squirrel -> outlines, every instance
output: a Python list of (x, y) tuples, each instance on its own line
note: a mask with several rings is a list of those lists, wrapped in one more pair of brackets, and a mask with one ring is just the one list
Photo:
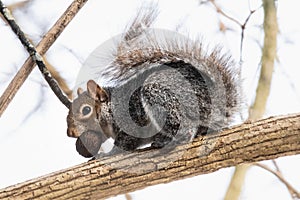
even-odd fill
[(73, 101), (67, 117), (67, 135), (77, 138), (76, 148), (80, 155), (87, 157), (97, 157), (102, 144), (109, 138), (114, 139), (113, 153), (117, 149), (121, 151), (133, 151), (147, 144), (154, 148), (172, 147), (183, 142), (189, 142), (195, 137), (219, 130), (232, 124), (240, 110), (241, 104), (241, 93), (239, 72), (230, 56), (221, 54), (220, 49), (216, 48), (209, 53), (204, 49), (201, 40), (193, 41), (175, 32), (150, 28), (157, 15), (157, 10), (153, 7), (146, 11), (142, 9), (133, 20), (124, 33), (114, 41), (114, 47), (109, 56), (110, 60), (94, 74), (103, 84), (98, 84), (95, 78), (87, 81), (87, 91), (79, 87), (77, 91), (78, 97)]

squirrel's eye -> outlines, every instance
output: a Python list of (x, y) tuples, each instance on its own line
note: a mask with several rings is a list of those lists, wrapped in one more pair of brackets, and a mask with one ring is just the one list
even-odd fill
[(89, 114), (90, 114), (91, 110), (92, 110), (90, 106), (84, 106), (82, 109), (82, 114), (85, 116)]

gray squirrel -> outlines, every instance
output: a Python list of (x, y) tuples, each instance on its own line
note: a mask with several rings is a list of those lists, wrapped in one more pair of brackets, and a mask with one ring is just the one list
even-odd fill
[(188, 142), (199, 135), (204, 135), (210, 132), (218, 131), (229, 126), (240, 112), (241, 102), (241, 95), (239, 71), (229, 55), (222, 55), (217, 48), (208, 53), (204, 48), (200, 40), (193, 41), (174, 32), (149, 28), (157, 15), (156, 9), (152, 8), (140, 11), (125, 32), (116, 42), (115, 49), (111, 52), (109, 65), (100, 68), (96, 76), (105, 83), (99, 85), (96, 80), (87, 80), (87, 91), (78, 88), (77, 92), (78, 96), (73, 102), (67, 117), (68, 128), (66, 132), (68, 136), (77, 138), (76, 148), (80, 155), (87, 157), (97, 157), (101, 146), (108, 138), (114, 139), (114, 147), (112, 152), (133, 151), (147, 144), (156, 149), (172, 148), (180, 143)]

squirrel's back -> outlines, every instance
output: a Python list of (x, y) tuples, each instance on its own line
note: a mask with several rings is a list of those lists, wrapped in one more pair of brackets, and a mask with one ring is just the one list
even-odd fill
[[(235, 63), (230, 56), (221, 54), (221, 48), (216, 48), (209, 52), (204, 48), (201, 39), (194, 41), (185, 36), (173, 31), (150, 28), (157, 16), (157, 9), (152, 4), (146, 9), (141, 9), (123, 34), (116, 40), (115, 45), (111, 53), (113, 58), (110, 63), (97, 72), (98, 80), (102, 79), (107, 83), (102, 86), (115, 87), (130, 82), (135, 82), (142, 77), (148, 76), (155, 71), (161, 71), (161, 68), (165, 68), (172, 69), (178, 72), (176, 77), (168, 76), (166, 78), (171, 85), (177, 84), (175, 93), (178, 94), (186, 92), (189, 86), (185, 84), (178, 86), (182, 83), (178, 77), (179, 73), (187, 73), (181, 77), (191, 86), (198, 97), (201, 94), (202, 107), (209, 106), (212, 110), (210, 118), (214, 118), (214, 122), (210, 125), (217, 128), (229, 125), (232, 121), (234, 117), (240, 110), (242, 95), (241, 93), (239, 71)], [(157, 83), (163, 79), (161, 74), (156, 79)], [(219, 126), (218, 121), (223, 121)], [(182, 68), (189, 72), (183, 72)], [(205, 112), (200, 111), (202, 116)], [(182, 95), (186, 98), (188, 94)], [(209, 98), (202, 98), (205, 96), (209, 96)]]

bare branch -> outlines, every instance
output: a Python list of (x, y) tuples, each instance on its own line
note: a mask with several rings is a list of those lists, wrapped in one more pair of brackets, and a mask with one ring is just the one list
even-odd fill
[(295, 198), (300, 199), (300, 193), (294, 188), (293, 187), (282, 175), (280, 172), (281, 171), (275, 171), (271, 169), (267, 166), (263, 164), (259, 163), (255, 163), (252, 165), (255, 165), (264, 169), (275, 175), (282, 183), (286, 186), (290, 193), (292, 198), (295, 199)]
[(235, 23), (239, 26), (241, 27), (243, 26), (242, 23), (239, 22), (239, 21), (232, 17), (228, 15), (216, 4), (215, 0), (209, 0), (215, 8), (217, 12), (224, 16), (225, 18), (229, 19), (229, 20), (234, 22)]
[(48, 70), (49, 70), (52, 76), (57, 82), (59, 86), (64, 93), (65, 94), (66, 94), (71, 101), (73, 99), (72, 92), (72, 91), (68, 86), (64, 78), (63, 78), (52, 64), (51, 65), (45, 57), (44, 60), (46, 64), (47, 67), (48, 65)]
[[(48, 32), (43, 38), (37, 46), (37, 51), (40, 55), (44, 55), (46, 52), (59, 36), (65, 28), (87, 1), (88, 0), (74, 0), (71, 4), (63, 14)], [(1, 116), (21, 86), (25, 81), (35, 66), (33, 61), (30, 56), (25, 62), (11, 82), (0, 98), (0, 116)]]
[[(172, 151), (166, 154), (158, 154), (156, 150), (147, 149), (123, 155), (123, 154), (92, 161), (75, 166), (55, 173), (2, 189), (0, 191), (0, 199), (9, 197), (15, 199), (31, 199), (35, 198), (44, 199), (101, 199), (142, 189), (148, 186), (174, 181), (202, 174), (210, 173), (223, 168), (237, 165), (243, 163), (250, 163), (264, 160), (273, 159), (284, 156), (300, 154), (300, 112), (299, 114), (289, 115), (270, 118), (251, 123), (247, 123), (223, 131), (217, 134), (210, 134), (196, 138), (192, 143), (178, 146)], [(207, 155), (203, 155), (206, 151)]]
[[(60, 75), (53, 65), (52, 65), (47, 61), (45, 57), (43, 57), (43, 59), (49, 71), (52, 76), (57, 82), (62, 91), (67, 95), (69, 99), (72, 99), (72, 91), (67, 85), (65, 80)], [(22, 1), (11, 4), (6, 7), (11, 11), (13, 11), (17, 9), (21, 9), (28, 5), (28, 4), (32, 2), (32, 0), (24, 0), (26, 1)], [(7, 20), (1, 15), (0, 14), (0, 18), (1, 18), (9, 25)], [(25, 121), (32, 113), (31, 111), (25, 118)], [(32, 45), (33, 43), (31, 39), (30, 38), (29, 40)], [(34, 110), (38, 107), (36, 107), (32, 110)], [(13, 74), (9, 75), (12, 76), (13, 76)], [(1, 84), (1, 80), (0, 82)]]
[(277, 172), (281, 173), (281, 171), (276, 161), (274, 160), (272, 160), (273, 165), (274, 165)]
[(35, 62), (37, 64), (40, 71), (52, 90), (61, 102), (68, 108), (70, 108), (71, 104), (70, 100), (65, 96), (58, 85), (57, 80), (53, 79), (49, 71), (46, 66), (44, 61), (42, 57), (36, 50), (36, 49), (29, 39), (26, 37), (24, 33), (16, 22), (10, 10), (3, 4), (1, 0), (0, 1), (0, 11), (3, 16), (6, 20), (13, 31), (18, 37), (21, 42)]
[[(252, 10), (250, 10), (250, 12), (248, 16), (244, 22), (244, 23), (239, 22), (238, 20), (230, 16), (223, 11), (215, 1), (216, 0), (209, 0), (209, 1), (215, 8), (217, 13), (218, 13), (224, 17), (238, 25), (241, 29), (241, 34), (240, 51), (240, 63), (242, 63), (242, 58), (244, 35), (246, 27), (247, 24), (253, 14), (263, 6), (260, 6), (259, 8)], [(222, 22), (221, 24), (223, 24)]]

